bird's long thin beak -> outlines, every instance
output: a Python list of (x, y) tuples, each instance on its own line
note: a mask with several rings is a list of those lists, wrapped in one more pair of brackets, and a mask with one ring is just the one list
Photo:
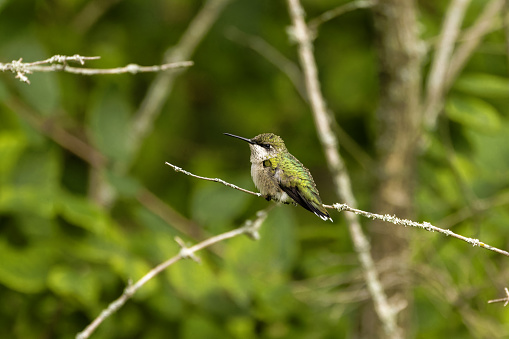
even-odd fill
[(228, 133), (224, 133), (222, 134), (226, 135), (236, 138), (243, 140), (251, 144), (255, 144), (255, 142), (250, 139), (242, 137)]

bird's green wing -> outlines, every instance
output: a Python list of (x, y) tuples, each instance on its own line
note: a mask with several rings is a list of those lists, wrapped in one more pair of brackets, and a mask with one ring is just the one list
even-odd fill
[(299, 160), (294, 157), (291, 154), (283, 159), (274, 158), (265, 161), (264, 166), (269, 167), (273, 170), (280, 188), (298, 204), (309, 211), (311, 211), (324, 220), (331, 219), (326, 209), (324, 208), (317, 189), (309, 170), (302, 165)]

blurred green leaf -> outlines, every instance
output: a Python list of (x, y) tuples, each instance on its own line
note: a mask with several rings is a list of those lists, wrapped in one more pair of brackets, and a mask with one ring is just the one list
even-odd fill
[(259, 241), (251, 241), (245, 237), (237, 237), (229, 241), (224, 255), (230, 259), (224, 263), (227, 268), (221, 275), (220, 280), (227, 290), (235, 299), (239, 305), (246, 305), (252, 295), (257, 289), (262, 290), (267, 289), (272, 284), (277, 287), (280, 283), (284, 283), (282, 276), (293, 264), (297, 254), (297, 246), (292, 220), (286, 208), (293, 208), (285, 205), (271, 211), (269, 216), (262, 226), (260, 233), (261, 237)]
[(195, 190), (191, 204), (192, 208), (193, 217), (197, 222), (210, 227), (214, 232), (218, 232), (226, 230), (226, 226), (230, 224), (231, 220), (242, 213), (250, 197), (249, 195), (222, 185), (213, 183), (208, 183), (200, 187)]
[(237, 316), (239, 317), (234, 317), (229, 320), (227, 324), (227, 327), (230, 333), (232, 333), (235, 338), (240, 338), (244, 339), (257, 338), (255, 327), (255, 322), (252, 317), (244, 316)]
[(0, 210), (21, 211), (27, 213), (33, 213), (48, 217), (52, 216), (54, 212), (55, 202), (58, 195), (58, 177), (60, 170), (56, 151), (42, 151), (36, 152), (32, 151), (23, 153), (13, 170), (13, 174), (8, 183), (5, 184), (0, 191)]
[(175, 250), (168, 244), (174, 243), (172, 236), (179, 234), (174, 228), (169, 225), (163, 220), (161, 218), (145, 208), (139, 207), (134, 210), (134, 215), (139, 224), (144, 226), (143, 227), (153, 234), (159, 234), (161, 235), (156, 237), (156, 240), (164, 243), (160, 246), (164, 253), (173, 250), (178, 251), (178, 247), (175, 242)]
[(182, 335), (182, 339), (208, 338), (213, 339), (223, 339), (231, 337), (226, 332), (211, 320), (204, 317), (200, 315), (195, 314), (190, 316), (185, 320), (183, 324)]
[(210, 266), (206, 263), (198, 264), (190, 260), (181, 260), (173, 265), (166, 271), (166, 275), (179, 295), (195, 301), (199, 300), (217, 288), (217, 279)]
[(468, 73), (460, 76), (454, 85), (454, 88), (465, 93), (487, 98), (498, 98), (507, 99), (509, 96), (509, 78), (485, 73)]
[(184, 303), (175, 292), (168, 284), (159, 284), (158, 290), (148, 299), (148, 303), (152, 305), (158, 314), (162, 315), (166, 319), (179, 319), (184, 312)]
[(494, 107), (485, 101), (474, 97), (458, 96), (453, 96), (447, 100), (445, 111), (450, 119), (462, 124), (466, 127), (485, 132), (490, 133), (497, 131), (500, 127), (501, 121), (498, 113)]
[(56, 294), (66, 298), (73, 298), (84, 305), (91, 306), (95, 306), (99, 296), (101, 288), (96, 276), (88, 271), (79, 271), (75, 268), (62, 265), (51, 267), (48, 278), (48, 284), (50, 289)]
[(11, 289), (24, 293), (34, 293), (41, 292), (46, 286), (47, 275), (54, 258), (54, 254), (51, 249), (51, 245), (45, 244), (34, 244), (28, 247), (18, 249), (9, 245), (5, 239), (0, 238), (0, 256), (1, 260), (0, 269), (0, 282)]
[(456, 156), (451, 160), (456, 169), (458, 174), (461, 176), (462, 180), (470, 181), (475, 179), (479, 175), (477, 166), (473, 163), (471, 158), (460, 154), (456, 154)]
[(2, 132), (0, 135), (0, 159), (2, 159), (0, 162), (0, 185), (5, 184), (7, 180), (7, 176), (15, 165), (21, 154), (26, 145), (26, 141), (22, 134), (18, 133)]
[(73, 224), (81, 227), (97, 235), (104, 235), (110, 233), (113, 229), (109, 216), (100, 208), (92, 203), (86, 198), (63, 192), (59, 195), (58, 205), (59, 211), (64, 218), (69, 222)]
[(476, 192), (482, 196), (492, 194), (493, 190), (497, 190), (506, 186), (509, 182), (508, 170), (509, 166), (509, 134), (506, 132), (509, 127), (509, 123), (506, 121), (498, 133), (493, 133), (489, 134), (483, 133), (475, 133), (475, 131), (469, 131), (466, 133), (475, 150), (476, 154), (475, 160), (470, 159), (476, 166), (479, 170), (476, 176), (472, 177), (472, 184), (475, 188)]
[(130, 176), (123, 175), (119, 175), (116, 173), (108, 170), (107, 174), (108, 182), (115, 188), (116, 192), (125, 197), (132, 198), (136, 196), (142, 187), (139, 181), (135, 178)]
[[(0, 102), (6, 101), (8, 98), (10, 94), (5, 84), (6, 83), (0, 82)], [(0, 6), (1, 8), (1, 4)]]
[(18, 81), (17, 85), (22, 95), (28, 103), (30, 103), (33, 108), (44, 116), (51, 116), (56, 115), (60, 100), (60, 91), (56, 76), (54, 73), (49, 72), (47, 73), (40, 73), (26, 74), (30, 81), (30, 85)]
[(84, 262), (97, 263), (101, 264), (108, 263), (117, 256), (124, 255), (126, 250), (124, 244), (112, 241), (105, 237), (97, 236), (93, 234), (89, 234), (88, 236), (82, 237), (76, 240), (67, 240), (68, 251), (72, 252), (73, 256)]
[(94, 144), (100, 151), (114, 161), (125, 161), (129, 155), (130, 115), (131, 109), (126, 102), (127, 98), (123, 97), (121, 92), (113, 88), (110, 88), (97, 91), (89, 113), (90, 125), (90, 130)]

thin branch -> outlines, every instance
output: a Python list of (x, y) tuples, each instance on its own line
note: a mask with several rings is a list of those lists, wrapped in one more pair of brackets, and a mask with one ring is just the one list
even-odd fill
[(111, 7), (121, 0), (93, 0), (91, 1), (87, 1), (82, 9), (74, 18), (71, 23), (71, 27), (83, 35), (87, 31), (98, 21), (100, 17), (104, 15)]
[(16, 74), (16, 78), (25, 83), (30, 84), (30, 82), (26, 74), (32, 74), (32, 69), (30, 68), (37, 66), (45, 64), (64, 63), (71, 61), (76, 61), (83, 65), (86, 60), (95, 60), (101, 58), (97, 56), (95, 57), (86, 57), (78, 55), (70, 56), (56, 55), (52, 57), (45, 60), (28, 63), (23, 63), (23, 59), (21, 58), (18, 60), (14, 60), (10, 63), (0, 63), (0, 71), (4, 72), (9, 71)]
[[(345, 211), (374, 220), (379, 220), (406, 227), (410, 226), (426, 230), (432, 232), (436, 232), (462, 240), (474, 246), (478, 246), (509, 257), (509, 252), (495, 247), (480, 241), (479, 239), (469, 238), (458, 234), (448, 229), (445, 229), (435, 226), (428, 222), (423, 222), (421, 223), (406, 219), (402, 219), (392, 215), (385, 214), (385, 215), (373, 213), (354, 208), (346, 204), (336, 203), (332, 205), (322, 205), (328, 209), (334, 209), (340, 212)], [(199, 176), (167, 162), (165, 164), (173, 168), (176, 172), (180, 172), (192, 177), (203, 180), (217, 182), (224, 185), (255, 196), (261, 197), (263, 195), (242, 188), (218, 178), (212, 178)]]
[(316, 18), (312, 19), (308, 22), (308, 27), (311, 32), (315, 35), (320, 25), (337, 17), (345, 13), (355, 10), (365, 8), (373, 7), (377, 2), (377, 0), (357, 0), (339, 6), (323, 13)]
[(432, 232), (437, 232), (466, 242), (475, 247), (477, 246), (509, 257), (509, 252), (495, 247), (480, 241), (479, 239), (465, 237), (454, 232), (448, 229), (443, 229), (426, 222), (421, 223), (405, 219), (401, 219), (395, 216), (386, 214), (384, 215), (368, 212), (351, 207), (345, 204), (339, 204), (329, 205), (323, 205), (327, 208), (333, 208), (339, 211), (345, 211), (352, 212), (370, 219), (385, 221), (397, 225), (407, 227), (409, 226), (423, 229)]
[(147, 66), (142, 66), (135, 64), (131, 64), (121, 67), (106, 69), (83, 68), (73, 67), (63, 64), (57, 64), (50, 66), (35, 66), (30, 68), (31, 71), (42, 72), (48, 72), (61, 71), (69, 73), (85, 75), (101, 75), (120, 74), (129, 73), (133, 74), (151, 72), (157, 72), (193, 66), (193, 61), (181, 61), (183, 62), (178, 62), (159, 65)]
[(504, 289), (506, 294), (506, 297), (504, 298), (489, 300), (488, 303), (493, 303), (504, 302), (504, 307), (508, 305), (509, 303), (509, 290), (506, 286)]
[[(325, 101), (321, 92), (317, 69), (313, 51), (312, 39), (304, 19), (304, 10), (298, 0), (287, 0), (288, 8), (292, 23), (291, 33), (297, 42), (300, 62), (305, 76), (305, 82), (318, 135), (320, 139), (335, 186), (336, 194), (350, 205), (357, 205), (351, 187), (350, 179), (347, 173), (345, 165), (337, 150), (338, 143), (329, 123), (334, 120), (327, 111)], [(375, 309), (387, 336), (393, 338), (401, 338), (401, 332), (396, 323), (397, 308), (390, 305), (380, 282), (369, 248), (369, 241), (363, 232), (358, 218), (353, 214), (346, 215), (352, 240), (360, 262), (363, 268), (366, 282), (374, 303)]]
[(195, 239), (202, 239), (205, 237), (203, 229), (195, 222), (186, 218), (146, 188), (140, 188), (136, 196), (139, 203), (166, 222), (166, 224), (170, 225), (175, 229), (180, 232)]
[(443, 105), (443, 100), (445, 88), (445, 82), (447, 71), (456, 41), (458, 37), (465, 12), (471, 0), (452, 0), (449, 5), (444, 21), (439, 40), (438, 45), (431, 67), (427, 83), (424, 107), (424, 116), (427, 126), (433, 128), (436, 124), (436, 120)]
[(211, 178), (199, 176), (189, 172), (168, 162), (165, 162), (165, 164), (173, 168), (176, 172), (180, 172), (193, 177), (204, 180), (209, 181), (217, 182), (229, 187), (233, 188), (246, 193), (260, 197), (262, 197), (262, 193), (256, 193), (239, 187), (235, 185), (218, 178)]
[(468, 29), (463, 36), (464, 42), (460, 45), (458, 47), (452, 57), (445, 81), (445, 88), (448, 90), (452, 85), (455, 80), (485, 35), (489, 32), (491, 27), (495, 21), (494, 19), (499, 15), (503, 8), (504, 2), (506, 0), (491, 0), (484, 8), (478, 17), (473, 26)]
[(48, 64), (53, 64), (58, 63), (62, 64), (71, 61), (77, 62), (84, 66), (85, 61), (93, 60), (97, 60), (101, 58), (100, 56), (94, 56), (90, 57), (82, 56), (77, 54), (72, 56), (56, 55), (44, 60), (27, 63), (22, 63), (22, 58), (17, 61), (13, 61), (13, 63), (17, 62), (22, 64), (27, 67)]
[(195, 253), (216, 243), (244, 234), (248, 235), (251, 239), (259, 239), (259, 235), (258, 231), (267, 216), (267, 209), (258, 211), (254, 220), (247, 220), (241, 227), (231, 231), (223, 233), (205, 240), (191, 247), (187, 248), (182, 240), (178, 237), (174, 239), (181, 247), (180, 252), (175, 256), (158, 265), (135, 283), (128, 285), (121, 296), (111, 303), (101, 312), (99, 316), (92, 321), (84, 330), (76, 335), (76, 339), (85, 339), (90, 337), (90, 336), (104, 320), (114, 313), (128, 301), (141, 287), (168, 267), (183, 259), (190, 258), (198, 262), (200, 261), (195, 255)]
[(442, 219), (439, 224), (440, 224), (442, 228), (449, 228), (473, 216), (477, 213), (481, 214), (496, 207), (507, 205), (509, 205), (509, 192), (505, 192), (498, 195), (484, 199), (478, 199), (474, 201), (476, 208), (474, 209), (469, 206), (464, 207), (456, 212), (449, 215)]
[(129, 73), (134, 74), (142, 72), (158, 72), (173, 69), (192, 66), (193, 62), (189, 61), (177, 62), (167, 64), (151, 66), (142, 66), (134, 64), (130, 64), (124, 67), (113, 68), (109, 69), (98, 69), (74, 67), (68, 65), (67, 62), (77, 62), (84, 66), (85, 61), (101, 59), (99, 56), (87, 57), (78, 55), (70, 56), (56, 55), (45, 60), (37, 61), (28, 63), (24, 63), (22, 58), (5, 64), (0, 63), (0, 71), (4, 72), (9, 71), (16, 74), (16, 78), (23, 82), (30, 84), (27, 74), (32, 74), (35, 72), (54, 72), (61, 71), (76, 74), (87, 75), (110, 74), (118, 74)]
[(298, 66), (266, 41), (260, 37), (245, 33), (234, 27), (232, 27), (226, 31), (227, 38), (239, 44), (249, 47), (258, 53), (278, 68), (287, 76), (306, 103), (308, 100), (306, 91), (304, 85), (304, 81), (302, 73)]
[[(443, 106), (443, 101), (446, 93), (450, 88), (485, 35), (489, 33), (495, 18), (503, 9), (505, 0), (492, 0), (486, 4), (484, 8), (473, 25), (458, 39), (460, 20), (464, 13), (464, 10), (469, 0), (453, 0), (450, 5), (442, 33), (437, 54), (434, 60), (436, 66), (432, 68), (428, 82), (428, 89), (424, 107), (425, 107), (425, 121), (427, 126), (433, 128), (436, 124), (436, 120)], [(452, 55), (451, 53), (455, 43), (459, 41), (463, 42), (456, 49)]]

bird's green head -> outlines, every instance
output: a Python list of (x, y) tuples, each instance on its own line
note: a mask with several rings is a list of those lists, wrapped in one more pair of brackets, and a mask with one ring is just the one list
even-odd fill
[(265, 133), (258, 135), (251, 139), (253, 142), (269, 151), (273, 150), (277, 152), (287, 151), (286, 147), (282, 138), (279, 136), (272, 133)]
[(264, 160), (272, 158), (277, 156), (280, 154), (288, 152), (282, 138), (272, 133), (265, 133), (258, 135), (251, 139), (246, 138), (227, 133), (223, 133), (225, 134), (245, 141), (249, 143), (251, 151), (251, 156), (252, 160)]

